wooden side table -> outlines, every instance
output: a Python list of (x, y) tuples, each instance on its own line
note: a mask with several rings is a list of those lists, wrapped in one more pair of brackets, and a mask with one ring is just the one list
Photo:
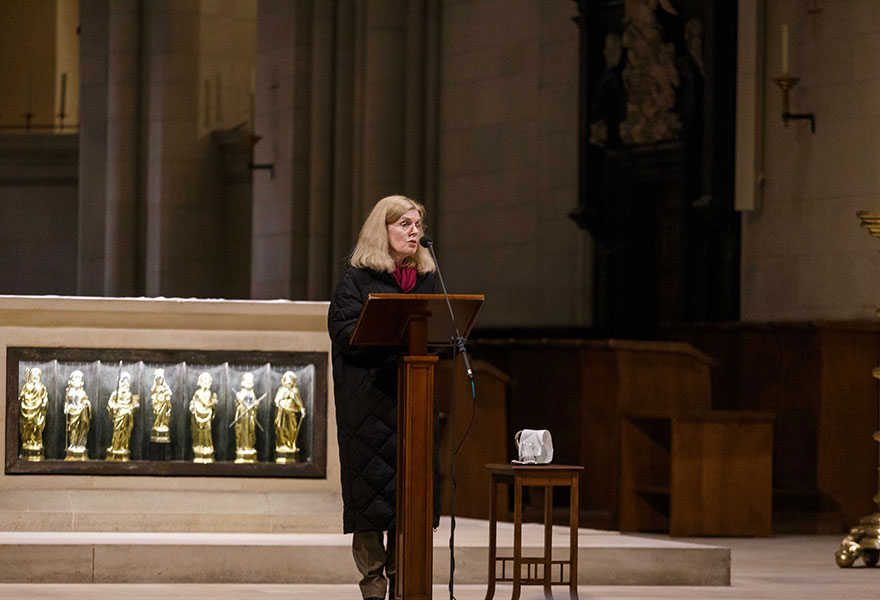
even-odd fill
[[(486, 600), (491, 600), (494, 596), (496, 582), (513, 582), (512, 600), (519, 599), (522, 585), (543, 585), (545, 597), (552, 597), (551, 585), (568, 585), (570, 598), (577, 600), (578, 530), (578, 485), (579, 473), (584, 470), (582, 466), (554, 465), (527, 466), (508, 464), (487, 464), (491, 477), (489, 551), (489, 576)], [(522, 557), (522, 487), (544, 487), (544, 551), (542, 557)], [(555, 486), (570, 487), (570, 551), (568, 560), (552, 560), (552, 491)], [(496, 545), (498, 484), (512, 484), (514, 501), (514, 539), (512, 556), (497, 556)], [(552, 567), (559, 564), (559, 581), (554, 581), (552, 577)], [(512, 561), (512, 574), (506, 577), (506, 564)], [(567, 564), (569, 569), (568, 582), (564, 578), (564, 568)], [(497, 565), (501, 563), (501, 577), (497, 577)], [(527, 569), (526, 576), (521, 572), (524, 564)]]

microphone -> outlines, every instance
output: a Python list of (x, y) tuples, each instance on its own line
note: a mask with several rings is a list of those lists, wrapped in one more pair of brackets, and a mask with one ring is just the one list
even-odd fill
[(446, 287), (441, 274), (438, 261), (433, 248), (434, 242), (429, 236), (422, 235), (418, 243), (423, 247), (428, 249), (434, 261), (438, 277), (448, 308), (454, 333), (453, 342), (455, 348), (462, 357), (468, 378), (473, 386), (474, 380), (473, 373), (466, 349), (464, 341), (457, 326), (454, 314)]

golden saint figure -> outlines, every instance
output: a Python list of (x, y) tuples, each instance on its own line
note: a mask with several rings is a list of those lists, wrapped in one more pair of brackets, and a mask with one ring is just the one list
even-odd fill
[(297, 379), (295, 373), (287, 370), (282, 376), (282, 384), (277, 393), (274, 401), (276, 408), (275, 420), (276, 442), (276, 463), (282, 464), (295, 461), (300, 450), (296, 444), (302, 422), (306, 411), (301, 399), (300, 393), (296, 385)]
[(107, 407), (113, 426), (111, 445), (107, 450), (106, 461), (128, 462), (130, 454), (129, 444), (134, 422), (134, 412), (139, 406), (138, 396), (131, 393), (130, 388), (131, 378), (129, 373), (123, 371), (119, 376), (116, 390), (111, 394)]
[(151, 441), (159, 443), (170, 443), (169, 427), (169, 423), (171, 412), (171, 402), (172, 392), (165, 379), (165, 370), (162, 368), (157, 368), (154, 372), (154, 380), (151, 390), (151, 399), (152, 407), (155, 419), (151, 431)]
[(256, 419), (259, 402), (263, 398), (257, 399), (254, 390), (254, 377), (252, 373), (244, 373), (241, 380), (241, 388), (236, 394), (235, 404), (236, 412), (234, 421), (236, 440), (236, 456), (235, 463), (253, 463), (257, 461), (255, 425), (258, 425)]
[(191, 414), (191, 426), (194, 457), (193, 462), (200, 463), (214, 463), (214, 451), (212, 437), (212, 422), (217, 404), (217, 394), (211, 392), (212, 378), (208, 372), (202, 372), (198, 379), (198, 388), (195, 392), (189, 404), (189, 410)]
[(83, 373), (75, 369), (69, 376), (65, 399), (64, 412), (66, 416), (67, 436), (66, 461), (84, 461), (88, 459), (87, 440), (91, 419), (91, 405), (87, 395), (84, 390)]
[(25, 376), (25, 382), (19, 394), (20, 408), (20, 436), (22, 449), (21, 457), (29, 461), (41, 461), (43, 457), (43, 445), (42, 436), (46, 420), (46, 412), (48, 401), (48, 396), (46, 388), (41, 381), (41, 370), (38, 368), (26, 369)]

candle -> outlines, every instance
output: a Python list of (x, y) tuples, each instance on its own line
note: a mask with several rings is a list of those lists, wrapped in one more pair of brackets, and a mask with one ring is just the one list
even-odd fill
[(60, 106), (59, 116), (63, 119), (65, 115), (66, 86), (67, 76), (66, 72), (61, 73)]
[(789, 25), (783, 24), (781, 31), (782, 40), (781, 49), (781, 56), (782, 76), (788, 76), (790, 71), (789, 52)]
[(249, 103), (249, 115), (251, 132), (255, 131), (255, 99), (256, 77), (255, 69), (251, 66), (250, 73), (250, 80)]

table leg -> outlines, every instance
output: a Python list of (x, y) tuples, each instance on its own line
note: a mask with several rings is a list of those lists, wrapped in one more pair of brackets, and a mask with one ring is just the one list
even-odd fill
[(522, 535), (522, 480), (518, 477), (514, 477), (514, 535), (513, 558), (513, 583), (512, 600), (518, 600), (520, 596), (521, 588)]
[(570, 596), (571, 600), (578, 600), (578, 593), (577, 589), (578, 577), (578, 511), (579, 507), (578, 486), (578, 474), (573, 472), (570, 491), (570, 562), (569, 566), (570, 572)]
[(552, 568), (552, 532), (553, 518), (552, 514), (553, 510), (553, 485), (546, 485), (544, 488), (544, 584), (544, 594), (545, 598), (552, 598), (551, 584)]
[(496, 577), (496, 548), (497, 526), (497, 482), (495, 476), (492, 475), (490, 486), (490, 505), (489, 528), (489, 562), (488, 585), (485, 600), (492, 600), (494, 596)]

